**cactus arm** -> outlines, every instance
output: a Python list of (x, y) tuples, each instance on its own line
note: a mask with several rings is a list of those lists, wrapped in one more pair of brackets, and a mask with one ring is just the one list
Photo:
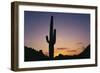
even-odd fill
[(49, 40), (47, 35), (46, 38), (46, 40), (49, 44)]

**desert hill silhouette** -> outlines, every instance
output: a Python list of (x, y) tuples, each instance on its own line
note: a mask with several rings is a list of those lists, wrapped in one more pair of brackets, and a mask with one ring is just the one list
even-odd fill
[(59, 60), (64, 59), (85, 59), (83, 58), (87, 59), (85, 58), (90, 58), (90, 45), (88, 45), (85, 49), (84, 47), (85, 50), (81, 53), (78, 55), (71, 56), (59, 54), (59, 55), (54, 58), (57, 60), (61, 59)]
[(32, 48), (24, 47), (24, 61), (35, 61), (39, 60), (37, 61), (42, 60), (48, 60), (49, 58), (49, 57), (43, 54), (42, 50), (38, 51), (36, 51), (36, 50)]
[[(43, 52), (42, 50), (37, 51), (33, 48), (29, 48), (25, 46), (24, 49), (24, 61), (40, 61), (49, 60), (53, 60), (48, 57), (50, 56), (46, 56)], [(72, 56), (64, 55), (60, 54), (53, 59), (54, 60), (62, 60), (67, 59), (65, 60), (70, 59), (83, 59), (90, 58), (90, 45), (89, 45), (85, 48), (83, 49), (85, 49), (81, 54)]]

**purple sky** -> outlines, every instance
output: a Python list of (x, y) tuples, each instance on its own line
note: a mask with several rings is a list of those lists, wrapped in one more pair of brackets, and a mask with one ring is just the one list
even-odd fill
[(55, 48), (62, 48), (73, 49), (77, 49), (83, 46), (86, 47), (89, 43), (90, 45), (90, 15), (88, 14), (81, 14), (77, 13), (79, 14), (73, 13), (63, 13), (47, 12), (39, 12), (29, 11), (25, 11), (24, 14), (25, 18), (24, 16), (24, 45), (30, 47), (37, 49), (35, 50), (39, 50), (41, 49), (46, 52), (48, 51), (48, 43), (46, 41), (46, 35), (49, 35), (49, 28), (51, 16), (55, 17), (54, 18), (54, 28), (55, 28), (57, 33), (56, 37), (56, 41)]

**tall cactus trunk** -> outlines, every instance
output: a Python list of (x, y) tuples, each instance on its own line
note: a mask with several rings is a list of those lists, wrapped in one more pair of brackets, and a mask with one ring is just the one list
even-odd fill
[(54, 58), (54, 45), (50, 44), (49, 45), (49, 57), (52, 61)]
[(54, 45), (56, 42), (56, 29), (53, 29), (53, 16), (51, 16), (50, 28), (49, 35), (49, 40), (47, 35), (46, 37), (46, 40), (49, 44), (49, 57), (50, 59), (54, 59)]

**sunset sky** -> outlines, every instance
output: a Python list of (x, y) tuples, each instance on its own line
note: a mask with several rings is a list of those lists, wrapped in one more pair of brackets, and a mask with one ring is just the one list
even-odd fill
[(54, 50), (55, 48), (55, 56), (60, 55), (58, 54), (69, 55), (76, 55), (80, 53), (84, 50), (83, 47), (85, 47), (90, 44), (90, 15), (88, 14), (81, 14), (77, 13), (79, 14), (71, 13), (64, 13), (48, 12), (39, 12), (29, 11), (25, 11), (24, 14), (24, 44), (25, 46), (33, 48), (37, 50), (43, 50), (44, 53), (48, 55), (48, 43), (46, 41), (46, 35), (49, 35), (49, 31), (50, 23), (51, 16), (55, 17), (54, 18), (54, 27), (56, 30), (56, 42)]

